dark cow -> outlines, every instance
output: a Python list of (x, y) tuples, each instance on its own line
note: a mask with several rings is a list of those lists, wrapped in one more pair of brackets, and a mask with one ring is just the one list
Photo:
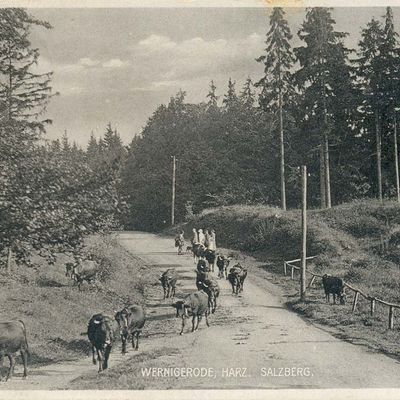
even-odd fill
[(214, 267), (216, 259), (216, 251), (214, 250), (206, 249), (204, 253), (204, 256), (207, 261), (209, 264), (209, 268), (213, 273), (214, 271)]
[(238, 263), (229, 270), (228, 279), (232, 286), (232, 293), (237, 294), (243, 291), (243, 288), (244, 282), (247, 276), (247, 269), (243, 267)]
[(323, 285), (327, 302), (330, 303), (330, 294), (334, 294), (333, 295), (334, 304), (336, 304), (336, 296), (338, 297), (342, 305), (346, 303), (345, 287), (342, 279), (337, 277), (333, 277), (326, 274), (322, 278)]
[(186, 296), (184, 300), (180, 300), (172, 305), (176, 310), (176, 318), (182, 318), (182, 328), (180, 334), (182, 335), (184, 332), (186, 318), (192, 317), (192, 332), (196, 331), (204, 314), (207, 326), (209, 326), (208, 317), (209, 314), (208, 297), (206, 293), (202, 291), (198, 291)]
[[(122, 352), (123, 354), (127, 353), (126, 347), (126, 343), (131, 337), (132, 347), (134, 350), (138, 350), (139, 346), (139, 337), (141, 333), (146, 320), (144, 311), (142, 307), (138, 305), (130, 305), (125, 307), (120, 311), (115, 314), (115, 319), (119, 326), (120, 333), (122, 344)], [(136, 345), (135, 342), (135, 337), (136, 339)]]
[(99, 368), (98, 373), (108, 368), (108, 361), (114, 339), (114, 335), (112, 327), (112, 320), (108, 317), (100, 313), (92, 316), (88, 324), (88, 331), (87, 331), (89, 340), (92, 346), (92, 356), (93, 364), (96, 364), (96, 359), (95, 354), (97, 351), (97, 359), (99, 363)]
[(196, 274), (196, 286), (198, 290), (203, 290), (203, 282), (206, 280), (210, 279), (208, 271), (201, 271), (195, 270)]
[(205, 256), (205, 252), (206, 248), (203, 244), (199, 243), (193, 243), (192, 248), (193, 255), (194, 259), (194, 263), (196, 264), (198, 260), (204, 258)]
[(192, 252), (192, 246), (187, 246), (186, 249), (187, 254), (188, 253)]
[(200, 272), (209, 272), (210, 270), (208, 264), (205, 259), (200, 259), (197, 264), (197, 271)]
[(230, 258), (223, 255), (218, 255), (217, 258), (216, 262), (218, 269), (218, 278), (223, 278), (225, 274), (226, 279), (228, 275), (227, 270), (229, 266), (230, 260)]
[(177, 271), (174, 268), (166, 270), (159, 278), (160, 280), (163, 288), (164, 294), (164, 299), (170, 297), (174, 297), (175, 295), (176, 285), (178, 277)]
[(4, 355), (9, 358), (10, 365), (8, 373), (5, 380), (11, 379), (14, 371), (15, 363), (14, 355), (18, 352), (20, 352), (24, 367), (23, 378), (24, 380), (27, 376), (27, 360), (29, 353), (29, 349), (26, 336), (26, 329), (23, 321), (17, 320), (18, 321), (0, 322), (0, 359), (2, 363)]

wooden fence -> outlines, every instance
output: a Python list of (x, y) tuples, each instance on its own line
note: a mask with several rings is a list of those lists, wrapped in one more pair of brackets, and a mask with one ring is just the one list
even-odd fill
[[(370, 315), (374, 316), (376, 303), (389, 307), (388, 318), (388, 329), (394, 329), (394, 309), (400, 309), (400, 305), (388, 302), (373, 296), (368, 295), (359, 289), (354, 287), (344, 281), (344, 285), (349, 289), (354, 292), (354, 295), (352, 303), (352, 311), (353, 313), (356, 309), (358, 301), (360, 295), (370, 302)], [(300, 259), (294, 259), (296, 260), (284, 261), (284, 273), (287, 277), (287, 270), (289, 266), (291, 269), (291, 279), (294, 279), (294, 270), (300, 270), (299, 266), (293, 264), (302, 260)], [(306, 271), (307, 274), (311, 275), (311, 279), (308, 285), (308, 289), (312, 286), (316, 278), (322, 278), (323, 276), (307, 270)], [(315, 258), (315, 256), (305, 258), (308, 260)]]

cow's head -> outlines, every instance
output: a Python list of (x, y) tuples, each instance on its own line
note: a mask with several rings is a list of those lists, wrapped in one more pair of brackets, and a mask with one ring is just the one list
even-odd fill
[(180, 300), (172, 304), (172, 308), (173, 306), (176, 310), (176, 318), (183, 317), (188, 317), (188, 309), (191, 307), (182, 300)]
[(117, 323), (118, 323), (120, 334), (123, 335), (127, 333), (128, 329), (128, 313), (126, 309), (123, 309), (123, 310), (116, 312), (114, 317)]
[(66, 268), (65, 276), (67, 277), (71, 277), (73, 272), (73, 265), (75, 264), (71, 263), (66, 263), (65, 269)]

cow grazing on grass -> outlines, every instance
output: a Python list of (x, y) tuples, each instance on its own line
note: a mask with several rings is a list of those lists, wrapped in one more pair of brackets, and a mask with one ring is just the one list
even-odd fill
[(145, 324), (146, 320), (145, 314), (143, 308), (138, 305), (130, 305), (125, 307), (120, 311), (115, 314), (115, 320), (117, 321), (119, 328), (122, 344), (122, 352), (123, 354), (127, 353), (126, 346), (127, 340), (131, 339), (132, 347), (134, 350), (138, 350), (139, 346), (139, 337)]
[(230, 258), (223, 255), (218, 255), (216, 261), (216, 262), (218, 269), (218, 278), (222, 278), (225, 276), (227, 279), (228, 274), (227, 270), (229, 266), (230, 260)]
[(204, 253), (204, 256), (207, 261), (209, 265), (209, 269), (213, 272), (214, 272), (214, 268), (216, 259), (216, 251), (214, 250), (206, 249)]
[(184, 300), (180, 300), (172, 305), (176, 310), (176, 318), (182, 318), (182, 328), (180, 333), (181, 335), (184, 333), (185, 323), (187, 318), (192, 317), (192, 332), (196, 331), (204, 314), (207, 326), (209, 326), (208, 317), (209, 314), (208, 297), (206, 293), (202, 291), (197, 291), (185, 297)]
[(85, 282), (92, 284), (96, 281), (97, 277), (98, 270), (97, 263), (91, 260), (85, 260), (83, 261), (79, 261), (75, 263), (66, 263), (66, 276), (71, 277), (78, 286), (79, 290), (81, 290), (81, 285)]
[(15, 363), (15, 359), (14, 357), (17, 352), (20, 352), (24, 367), (23, 378), (24, 380), (27, 376), (27, 360), (29, 353), (29, 349), (26, 336), (26, 329), (24, 323), (18, 319), (17, 321), (0, 322), (0, 360), (2, 361), (4, 356), (8, 356), (10, 364), (8, 373), (5, 380), (11, 379), (14, 371)]
[(93, 364), (96, 364), (96, 359), (95, 355), (97, 352), (97, 359), (99, 363), (99, 368), (98, 373), (108, 368), (108, 361), (112, 347), (114, 339), (114, 335), (112, 327), (112, 320), (108, 317), (100, 313), (92, 316), (88, 324), (88, 337), (90, 342), (92, 346), (92, 356)]
[(173, 268), (166, 270), (159, 278), (163, 287), (164, 295), (164, 299), (167, 298), (176, 296), (175, 295), (176, 285), (178, 277), (177, 271)]
[(346, 298), (344, 282), (341, 278), (330, 276), (326, 274), (322, 277), (322, 281), (325, 293), (326, 298), (326, 302), (330, 303), (330, 294), (334, 294), (333, 295), (334, 304), (336, 304), (336, 295), (343, 306), (346, 302)]
[(244, 282), (247, 276), (247, 269), (243, 267), (238, 263), (229, 270), (228, 279), (231, 284), (232, 288), (232, 293), (236, 294), (236, 295), (243, 291)]

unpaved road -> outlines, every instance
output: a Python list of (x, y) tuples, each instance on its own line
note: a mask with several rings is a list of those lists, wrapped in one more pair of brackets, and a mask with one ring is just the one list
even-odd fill
[[(190, 368), (208, 368), (207, 377), (176, 378), (175, 389), (287, 388), (400, 388), (400, 362), (362, 346), (358, 346), (339, 340), (327, 332), (310, 324), (286, 309), (273, 284), (266, 282), (259, 286), (251, 274), (245, 282), (244, 292), (238, 296), (232, 295), (227, 280), (219, 280), (221, 293), (216, 313), (209, 318), (211, 326), (207, 329), (203, 319), (196, 333), (189, 333), (190, 322), (187, 326), (187, 334), (179, 337), (180, 321), (176, 320), (175, 330), (159, 337), (143, 337), (140, 352), (167, 345), (180, 351), (167, 357), (169, 367)], [(174, 265), (179, 272), (180, 282), (177, 294), (181, 296), (195, 290), (195, 275), (192, 257), (188, 255), (178, 256), (174, 250), (172, 240), (150, 234), (137, 232), (126, 232), (119, 235), (121, 244), (133, 254), (140, 257), (149, 265), (161, 271)], [(23, 382), (18, 374), (13, 381), (1, 384), (0, 389), (47, 389), (68, 388), (68, 382), (94, 369), (90, 357), (81, 360), (31, 369), (29, 378)], [(162, 300), (161, 291), (149, 300), (148, 311), (150, 318), (174, 318), (174, 310), (170, 306), (171, 300)], [(118, 368), (118, 364), (124, 361), (117, 348), (110, 356), (111, 368)], [(157, 371), (148, 389), (159, 388), (164, 378), (161, 371)], [(138, 377), (143, 372), (137, 371)]]

